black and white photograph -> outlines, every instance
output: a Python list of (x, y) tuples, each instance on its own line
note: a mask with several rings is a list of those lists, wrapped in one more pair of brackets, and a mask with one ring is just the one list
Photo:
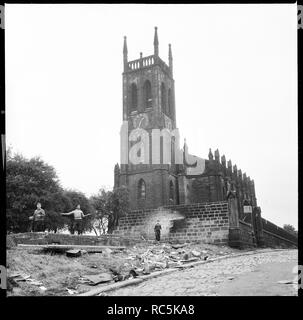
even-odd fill
[[(301, 266), (298, 260), (298, 183), (298, 37), (303, 9), (296, 3), (256, 4), (58, 4), (13, 3), (1, 5), (1, 27), (5, 35), (5, 112), (5, 128), (1, 131), (2, 163), (5, 170), (5, 206), (1, 202), (1, 215), (5, 223), (6, 261), (1, 267), (1, 289), (5, 290), (7, 300), (16, 297), (105, 297), (163, 297), (180, 296), (185, 297), (298, 296), (301, 289)], [(151, 314), (180, 314), (187, 316), (195, 313), (195, 304), (152, 306)], [(141, 317), (148, 311), (136, 306), (126, 308), (113, 303), (106, 311), (107, 316)]]

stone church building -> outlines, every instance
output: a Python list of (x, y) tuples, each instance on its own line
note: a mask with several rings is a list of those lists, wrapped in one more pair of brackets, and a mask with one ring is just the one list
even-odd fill
[[(256, 207), (257, 203), (255, 193), (254, 181), (229, 161), (227, 162), (224, 155), (220, 156), (218, 149), (213, 154), (210, 148), (208, 158), (204, 162), (205, 169), (202, 173), (194, 174), (189, 174), (190, 167), (185, 164), (176, 164), (172, 161), (169, 165), (162, 162), (158, 164), (149, 163), (129, 164), (116, 165), (114, 170), (115, 180), (115, 187), (126, 185), (130, 195), (130, 205), (132, 210), (141, 209), (157, 208), (165, 205), (213, 202), (226, 200), (228, 190), (233, 190), (237, 196), (240, 212), (244, 199)], [(155, 27), (153, 46), (154, 50), (153, 54), (145, 57), (140, 52), (140, 58), (129, 62), (126, 37), (124, 38), (123, 55), (123, 121), (128, 121), (128, 133), (139, 126), (149, 133), (151, 139), (153, 129), (166, 129), (173, 130), (177, 128), (176, 120), (175, 91), (173, 72), (173, 60), (171, 44), (168, 48), (168, 65), (159, 56), (159, 43), (157, 31), (157, 27)], [(187, 148), (186, 143), (183, 149)]]
[[(175, 89), (173, 74), (173, 58), (171, 45), (168, 46), (168, 65), (159, 56), (159, 43), (156, 27), (153, 44), (154, 54), (144, 57), (141, 52), (139, 59), (129, 61), (126, 37), (124, 38), (123, 55), (123, 112), (121, 132), (120, 165), (116, 164), (114, 171), (114, 188), (126, 186), (129, 192), (130, 210), (120, 220), (113, 234), (121, 236), (154, 239), (154, 224), (160, 220), (162, 227), (161, 238), (171, 241), (199, 241), (211, 243), (228, 244), (235, 247), (250, 246), (297, 246), (297, 237), (267, 220), (261, 217), (261, 209), (257, 204), (254, 181), (229, 161), (226, 161), (225, 155), (220, 156), (218, 149), (213, 152), (209, 149), (208, 158), (204, 159), (188, 154), (186, 142), (181, 149), (176, 119)], [(165, 139), (168, 131), (171, 139)]]

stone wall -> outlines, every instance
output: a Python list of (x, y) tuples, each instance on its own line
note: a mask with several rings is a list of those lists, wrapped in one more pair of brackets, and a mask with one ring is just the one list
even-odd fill
[(256, 245), (252, 234), (253, 230), (252, 225), (244, 222), (240, 220), (239, 222), (240, 230), (240, 237), (241, 245), (242, 247), (247, 246), (251, 246), (251, 247)]
[(124, 217), (120, 219), (118, 228), (113, 233), (117, 235), (124, 235), (142, 236), (147, 239), (155, 239), (153, 227), (158, 219), (162, 227), (161, 234), (161, 239), (178, 242), (195, 241), (226, 244), (228, 242), (229, 224), (228, 202), (216, 202), (214, 203), (179, 205), (167, 206), (157, 209), (141, 210), (131, 211)]
[(58, 233), (28, 232), (29, 233), (9, 234), (6, 240), (8, 248), (18, 244), (35, 244), (42, 245), (51, 244), (74, 245), (97, 245), (122, 246), (135, 245), (139, 239), (129, 235), (124, 237), (112, 235), (111, 234), (107, 235), (98, 236), (80, 235), (82, 236), (75, 235)]
[(293, 247), (297, 247), (296, 243), (293, 242), (278, 235), (265, 230), (263, 230), (263, 238), (265, 243), (267, 247), (279, 247), (286, 248)]

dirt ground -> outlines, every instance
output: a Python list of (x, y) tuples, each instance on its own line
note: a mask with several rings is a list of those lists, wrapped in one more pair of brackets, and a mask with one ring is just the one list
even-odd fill
[[(64, 254), (45, 253), (40, 249), (28, 249), (17, 247), (7, 250), (7, 264), (8, 278), (13, 275), (19, 273), (30, 276), (37, 283), (26, 281), (8, 281), (7, 296), (66, 296), (86, 292), (96, 287), (83, 282), (83, 276), (88, 275), (95, 275), (106, 272), (112, 275), (114, 270), (128, 279), (131, 269), (139, 270), (142, 269), (143, 263), (142, 255), (148, 253), (149, 264), (155, 263), (155, 270), (168, 267), (172, 267), (175, 262), (168, 257), (172, 256), (180, 260), (184, 259), (184, 255), (189, 255), (185, 258), (193, 259), (191, 251), (198, 251), (202, 255), (197, 259), (205, 259), (239, 252), (239, 250), (224, 246), (220, 246), (205, 244), (189, 244), (182, 248), (174, 249), (170, 243), (165, 244), (147, 243), (142, 242), (134, 246), (121, 250), (106, 251), (101, 253), (86, 253), (79, 257), (68, 257)], [(97, 285), (102, 286), (115, 282), (113, 281), (102, 284)]]

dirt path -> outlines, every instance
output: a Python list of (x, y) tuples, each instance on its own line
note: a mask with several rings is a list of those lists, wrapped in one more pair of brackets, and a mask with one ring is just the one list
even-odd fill
[(297, 293), (292, 284), (279, 284), (278, 281), (283, 280), (293, 280), (295, 275), (291, 272), (297, 264), (298, 256), (297, 250), (286, 250), (282, 251), (258, 253), (249, 256), (233, 257), (224, 260), (201, 265), (195, 267), (187, 270), (178, 271), (178, 272), (144, 282), (136, 286), (122, 288), (113, 292), (106, 293), (107, 295), (124, 296), (134, 295), (143, 296), (207, 295), (205, 296), (216, 295), (296, 295)]

